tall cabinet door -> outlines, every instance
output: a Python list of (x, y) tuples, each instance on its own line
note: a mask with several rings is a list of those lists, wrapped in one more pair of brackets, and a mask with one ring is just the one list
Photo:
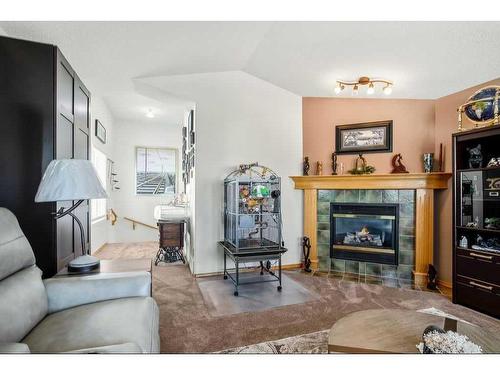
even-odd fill
[[(83, 85), (81, 81), (76, 76), (74, 90), (75, 94), (74, 101), (74, 137), (73, 154), (75, 159), (89, 159), (90, 135), (90, 97), (89, 93)], [(74, 212), (83, 225), (85, 234), (85, 252), (90, 248), (90, 207), (89, 200), (85, 200)], [(81, 255), (81, 239), (79, 226), (75, 224), (74, 247), (77, 255)]]
[[(56, 108), (57, 112), (56, 123), (56, 159), (69, 159), (73, 158), (74, 120), (74, 89), (75, 85), (74, 72), (64, 58), (61, 53), (57, 50), (56, 62), (57, 66), (56, 85), (57, 92), (56, 97)], [(75, 257), (75, 253), (73, 237), (73, 220), (70, 216), (66, 216), (56, 221), (57, 231), (57, 270), (62, 268)], [(63, 202), (56, 202), (58, 211), (61, 207), (68, 208), (73, 205), (73, 201), (67, 201)]]

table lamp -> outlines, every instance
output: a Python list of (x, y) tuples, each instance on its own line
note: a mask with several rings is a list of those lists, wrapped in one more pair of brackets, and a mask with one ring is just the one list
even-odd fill
[(84, 228), (78, 217), (72, 212), (85, 200), (90, 199), (107, 198), (107, 194), (102, 185), (90, 160), (68, 159), (63, 159), (59, 160), (52, 160), (48, 166), (42, 178), (35, 198), (35, 202), (77, 201), (70, 208), (66, 209), (62, 206), (54, 215), (55, 221), (69, 214), (79, 226), (81, 239), (82, 255), (69, 262), (68, 267), (68, 272), (82, 273), (91, 271), (99, 268), (100, 263), (99, 259), (90, 255), (86, 249)]

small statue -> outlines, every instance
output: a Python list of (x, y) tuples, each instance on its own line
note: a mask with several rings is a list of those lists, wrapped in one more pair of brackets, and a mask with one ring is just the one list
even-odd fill
[(483, 158), (481, 150), (481, 146), (479, 143), (476, 147), (472, 148), (466, 148), (469, 153), (469, 158), (468, 160), (469, 168), (481, 168), (482, 164)]
[(319, 161), (317, 162), (316, 175), (320, 176), (323, 175), (323, 167), (322, 162)]
[(310, 255), (310, 251), (311, 247), (310, 240), (307, 236), (304, 236), (302, 240), (302, 247), (304, 259), (304, 271), (308, 273), (312, 272), (310, 268), (311, 264)]
[(304, 176), (308, 176), (309, 174), (310, 165), (309, 162), (309, 157), (306, 156), (304, 159), (303, 166), (303, 174)]
[(402, 157), (400, 153), (397, 154), (392, 157), (392, 165), (393, 169), (391, 173), (395, 174), (398, 173), (409, 173), (406, 168), (402, 163), (403, 158)]
[(332, 154), (332, 175), (337, 175), (337, 165), (338, 167), (337, 160), (337, 155), (334, 151)]
[(359, 175), (364, 174), (370, 174), (374, 172), (375, 171), (375, 167), (367, 165), (366, 159), (365, 159), (361, 153), (360, 153), (357, 158), (355, 164), (355, 168), (352, 169), (348, 171), (351, 174)]
[(436, 283), (437, 277), (437, 271), (433, 265), (431, 264), (429, 264), (428, 273), (428, 279), (427, 288), (431, 290), (436, 290), (437, 288), (437, 281)]

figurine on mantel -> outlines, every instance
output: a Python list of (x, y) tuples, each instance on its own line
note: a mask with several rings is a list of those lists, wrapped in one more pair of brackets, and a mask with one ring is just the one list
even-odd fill
[(323, 175), (323, 167), (322, 162), (319, 161), (317, 162), (316, 175), (320, 176)]
[(337, 155), (334, 151), (332, 154), (332, 175), (337, 175), (337, 169), (338, 165), (337, 160)]
[(390, 172), (394, 174), (405, 173), (409, 173), (405, 166), (402, 164), (402, 160), (403, 160), (402, 156), (399, 152), (398, 154), (394, 155), (392, 159), (392, 164), (393, 170)]
[(359, 154), (356, 160), (355, 164), (355, 168), (349, 170), (350, 175), (351, 174), (357, 175), (366, 174), (371, 174), (375, 171), (375, 167), (367, 165), (366, 159), (364, 158), (362, 154)]
[(304, 176), (308, 176), (309, 174), (310, 165), (309, 162), (309, 157), (306, 156), (304, 159), (303, 166), (303, 174)]

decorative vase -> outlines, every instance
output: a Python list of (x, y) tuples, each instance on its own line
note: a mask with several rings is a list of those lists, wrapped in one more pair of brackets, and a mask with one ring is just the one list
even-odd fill
[(434, 155), (433, 153), (425, 153), (423, 154), (423, 158), (424, 172), (426, 173), (430, 173), (433, 171)]

